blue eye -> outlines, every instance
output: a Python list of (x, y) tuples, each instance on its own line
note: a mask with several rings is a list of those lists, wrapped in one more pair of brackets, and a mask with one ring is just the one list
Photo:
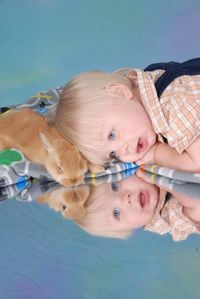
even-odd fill
[(115, 151), (111, 151), (110, 155), (109, 155), (111, 159), (116, 159), (116, 152)]
[(115, 130), (114, 129), (109, 133), (108, 138), (108, 139), (113, 141), (113, 139), (114, 141), (116, 136), (115, 135)]
[(119, 190), (119, 183), (117, 182), (113, 182), (111, 185), (111, 187), (114, 192), (118, 192)]
[(114, 217), (119, 219), (120, 217), (121, 212), (119, 208), (116, 208), (113, 212)]

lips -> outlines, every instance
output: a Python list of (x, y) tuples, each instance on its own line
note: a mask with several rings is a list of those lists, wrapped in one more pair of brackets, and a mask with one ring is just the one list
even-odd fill
[(139, 138), (137, 146), (137, 152), (140, 153), (146, 150), (147, 146), (147, 140), (143, 139), (144, 138)]
[(146, 207), (149, 203), (149, 199), (150, 201), (149, 197), (149, 193), (146, 191), (141, 191), (139, 194), (139, 201), (140, 205), (142, 208)]

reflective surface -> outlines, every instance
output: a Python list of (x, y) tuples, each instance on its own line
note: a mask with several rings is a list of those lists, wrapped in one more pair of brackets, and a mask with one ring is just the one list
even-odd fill
[[(112, 70), (126, 66), (144, 67), (153, 62), (176, 60), (180, 61), (199, 56), (200, 41), (199, 36), (200, 21), (199, 17), (200, 5), (196, 0), (189, 0), (171, 2), (161, 1), (103, 1), (97, 3), (93, 1), (35, 0), (28, 1), (22, 0), (15, 3), (9, 0), (1, 0), (0, 5), (0, 63), (1, 67), (0, 82), (0, 105), (4, 105), (20, 103), (37, 91), (62, 85), (73, 75), (81, 71), (92, 69)], [(13, 199), (4, 201), (0, 205), (0, 295), (2, 299), (41, 298), (99, 299), (166, 298), (174, 297), (195, 299), (200, 297), (199, 277), (200, 261), (200, 236), (192, 235), (185, 242), (174, 243), (169, 235), (161, 236), (138, 230), (127, 241), (115, 239), (100, 238), (89, 236), (69, 220), (64, 219), (61, 215), (46, 205), (42, 205), (34, 201), (25, 203)]]
[[(104, 298), (134, 298), (142, 298), (149, 293), (149, 298), (161, 297), (166, 298), (172, 295), (174, 291), (183, 298), (187, 298), (185, 294), (189, 294), (190, 298), (197, 298), (200, 291), (198, 280), (200, 251), (199, 244), (199, 236), (193, 235), (183, 242), (174, 242), (169, 235), (162, 236), (146, 232), (141, 229), (134, 232), (128, 240), (114, 239), (91, 236), (83, 231), (71, 221), (66, 219), (61, 215), (63, 204), (61, 197), (55, 202), (50, 197), (42, 198), (38, 201), (22, 202), (12, 199), (1, 202), (0, 219), (1, 230), (0, 237), (0, 288), (3, 293), (3, 298)], [(88, 191), (86, 186), (81, 196), (84, 201)], [(71, 190), (66, 190), (67, 199), (71, 198)], [(105, 195), (106, 200), (114, 200), (109, 198)]]

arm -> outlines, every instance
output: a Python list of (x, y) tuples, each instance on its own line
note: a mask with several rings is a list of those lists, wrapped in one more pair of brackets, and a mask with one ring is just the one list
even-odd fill
[(173, 194), (177, 201), (181, 203), (183, 206), (183, 214), (184, 214), (191, 220), (195, 223), (199, 223), (200, 221), (200, 201), (197, 199), (193, 199), (183, 195), (176, 192), (173, 192)]
[(200, 172), (200, 137), (199, 137), (181, 154), (180, 154), (173, 148), (172, 148), (167, 144), (162, 143), (158, 142), (154, 145), (152, 147), (147, 153), (141, 160), (137, 161), (138, 164), (149, 163), (154, 163), (170, 168), (180, 170), (191, 171), (196, 172)]
[(172, 148), (167, 144), (165, 144), (159, 143), (155, 149), (155, 163), (169, 168), (180, 170), (191, 171), (196, 172), (200, 172), (200, 157), (195, 159), (194, 155), (193, 155), (187, 151), (185, 151), (181, 154), (180, 154), (173, 148)]

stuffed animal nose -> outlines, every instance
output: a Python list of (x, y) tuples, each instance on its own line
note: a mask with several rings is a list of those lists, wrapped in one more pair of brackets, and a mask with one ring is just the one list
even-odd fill
[(80, 177), (73, 179), (71, 179), (71, 184), (72, 186), (76, 186), (82, 184), (84, 180), (84, 176), (80, 176)]
[(83, 176), (78, 177), (80, 178), (71, 179), (67, 179), (65, 178), (60, 181), (61, 184), (68, 187), (76, 186), (82, 183), (83, 181)]

